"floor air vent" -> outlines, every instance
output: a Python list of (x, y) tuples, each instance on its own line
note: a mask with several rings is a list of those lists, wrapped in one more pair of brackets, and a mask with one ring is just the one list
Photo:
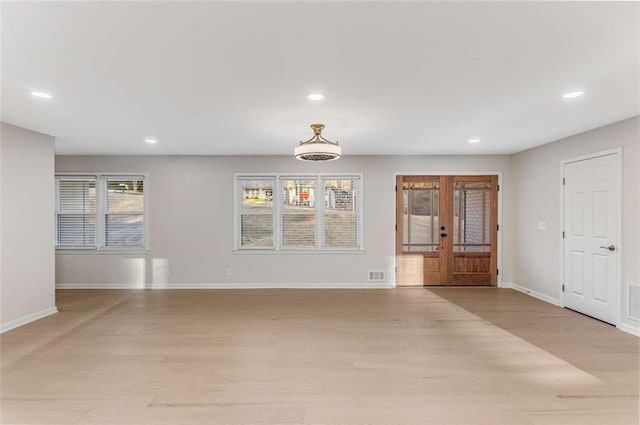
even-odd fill
[(385, 279), (385, 272), (383, 271), (374, 271), (370, 270), (368, 273), (368, 280), (371, 281), (384, 281)]

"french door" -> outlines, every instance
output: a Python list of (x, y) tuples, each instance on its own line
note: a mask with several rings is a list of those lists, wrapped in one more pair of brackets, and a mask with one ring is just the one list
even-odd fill
[(497, 176), (398, 176), (396, 183), (396, 282), (398, 286), (468, 285), (497, 285)]

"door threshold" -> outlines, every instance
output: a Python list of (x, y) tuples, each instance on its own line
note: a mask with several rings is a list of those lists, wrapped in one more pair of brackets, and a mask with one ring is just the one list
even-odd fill
[(424, 289), (439, 288), (437, 289), (444, 288), (477, 288), (481, 289), (492, 288), (500, 289), (496, 286), (492, 285), (429, 285), (427, 286), (396, 286), (396, 289)]

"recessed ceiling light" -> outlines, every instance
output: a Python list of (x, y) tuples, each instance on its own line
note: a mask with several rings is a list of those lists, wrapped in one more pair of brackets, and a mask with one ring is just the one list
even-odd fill
[(571, 99), (579, 97), (583, 95), (584, 93), (584, 91), (580, 90), (576, 90), (574, 91), (570, 91), (563, 94), (562, 97), (565, 99)]
[(480, 139), (478, 138), (472, 138), (468, 140), (468, 143), (479, 143), (480, 141)]
[(43, 99), (52, 99), (53, 96), (50, 94), (45, 92), (37, 91), (31, 91), (31, 93), (30, 94), (35, 97)]
[(153, 138), (145, 138), (145, 142), (148, 144), (156, 144), (157, 142), (157, 140)]
[(324, 99), (324, 95), (320, 93), (313, 93), (309, 95), (308, 98), (310, 100), (316, 101)]

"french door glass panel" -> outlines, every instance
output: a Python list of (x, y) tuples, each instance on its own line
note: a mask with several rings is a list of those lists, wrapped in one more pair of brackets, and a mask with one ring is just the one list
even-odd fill
[(403, 239), (402, 242), (403, 252), (433, 252), (439, 250), (440, 202), (440, 184), (436, 181), (431, 182), (404, 182), (402, 188), (403, 203), (402, 207), (403, 215), (402, 235)]
[(491, 252), (491, 247), (491, 182), (454, 182), (453, 205), (453, 248), (455, 252)]

